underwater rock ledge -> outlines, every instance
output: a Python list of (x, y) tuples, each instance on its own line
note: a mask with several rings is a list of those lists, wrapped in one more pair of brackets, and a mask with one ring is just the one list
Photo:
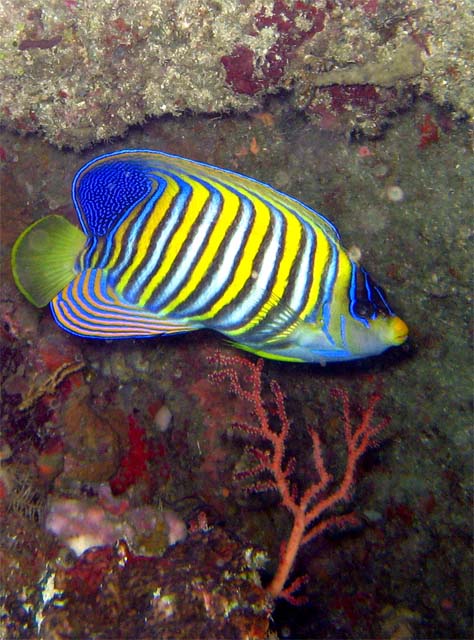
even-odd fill
[(294, 107), (307, 113), (315, 125), (345, 133), (357, 129), (369, 135), (378, 133), (389, 114), (409, 104), (415, 95), (430, 94), (436, 103), (449, 105), (457, 115), (474, 116), (474, 48), (462, 45), (474, 39), (474, 18), (469, 0), (453, 4), (450, 0), (428, 3), (424, 0), (351, 0), (347, 2), (276, 0), (227, 1), (197, 0), (136, 0), (126, 4), (113, 0), (97, 3), (91, 0), (4, 0), (0, 6), (0, 124), (20, 133), (39, 133), (56, 146), (79, 150), (95, 142), (124, 134), (130, 125), (142, 123), (147, 117), (181, 113), (186, 110), (203, 113), (246, 112), (261, 105), (266, 95), (289, 89)]

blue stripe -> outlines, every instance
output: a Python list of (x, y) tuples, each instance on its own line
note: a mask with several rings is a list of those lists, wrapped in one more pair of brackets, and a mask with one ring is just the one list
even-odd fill
[(89, 268), (92, 264), (92, 259), (98, 243), (96, 236), (89, 236), (87, 240), (86, 250), (84, 254), (82, 260), (83, 258), (84, 269)]
[(334, 345), (336, 344), (334, 339), (330, 333), (331, 311), (331, 305), (334, 287), (337, 274), (338, 256), (339, 258), (338, 250), (332, 240), (328, 239), (331, 249), (331, 259), (325, 278), (324, 285), (324, 293), (322, 303), (322, 317), (323, 321), (322, 330), (330, 343)]
[[(322, 277), (320, 285), (320, 292), (323, 291), (321, 303), (316, 305), (312, 312), (305, 318), (306, 321), (312, 323), (316, 322), (318, 315), (322, 313), (323, 325), (322, 329), (329, 338), (328, 329), (330, 322), (331, 302), (335, 281), (336, 281), (339, 252), (338, 248), (331, 239), (327, 237), (331, 253), (330, 262), (326, 272)], [(315, 259), (318, 260), (317, 247), (316, 252)]]
[[(357, 271), (360, 267), (353, 263), (352, 262), (352, 266), (351, 281), (349, 291), (349, 298), (350, 302), (349, 307), (349, 311), (352, 317), (356, 320), (360, 322), (367, 328), (369, 328), (369, 324), (368, 320), (362, 317), (356, 313), (354, 308), (357, 303)], [(367, 281), (365, 277), (365, 284)]]
[(346, 328), (346, 317), (343, 315), (341, 315), (340, 320), (340, 334), (341, 342), (345, 350), (347, 351), (347, 347)]
[[(368, 279), (368, 275), (366, 271), (362, 268), (359, 269), (363, 272), (364, 280), (364, 284), (366, 292), (367, 297), (370, 303), (373, 305), (373, 293)], [(375, 319), (376, 315), (375, 310), (374, 312), (371, 316), (371, 319)]]
[[(395, 315), (388, 302), (381, 290), (381, 288), (376, 285), (374, 285), (374, 287), (378, 295), (382, 301), (388, 314), (388, 315), (393, 316)], [(377, 316), (376, 312), (374, 315)]]
[(334, 361), (352, 359), (354, 358), (354, 354), (348, 350), (336, 349), (332, 350), (325, 348), (323, 351), (319, 350), (312, 350), (312, 354), (313, 353), (319, 357), (315, 361), (321, 360), (326, 361)]

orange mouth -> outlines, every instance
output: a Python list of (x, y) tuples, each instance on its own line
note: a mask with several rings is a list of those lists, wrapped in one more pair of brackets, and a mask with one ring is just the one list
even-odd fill
[(393, 339), (395, 344), (399, 345), (406, 341), (409, 331), (408, 327), (404, 321), (400, 317), (395, 317), (392, 322), (393, 334)]

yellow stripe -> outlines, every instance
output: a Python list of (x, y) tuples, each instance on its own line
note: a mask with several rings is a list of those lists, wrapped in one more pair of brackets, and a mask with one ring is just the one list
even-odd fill
[(316, 227), (313, 227), (316, 237), (316, 247), (313, 262), (312, 281), (309, 294), (305, 305), (300, 314), (301, 319), (305, 317), (314, 310), (321, 292), (321, 287), (325, 287), (325, 270), (328, 262), (331, 256), (331, 246), (325, 233)]
[(290, 212), (284, 210), (280, 210), (285, 217), (286, 225), (286, 229), (285, 244), (282, 251), (276, 277), (273, 284), (271, 291), (266, 292), (266, 301), (253, 318), (247, 323), (237, 329), (226, 332), (230, 335), (237, 336), (250, 330), (262, 320), (278, 303), (284, 296), (292, 266), (299, 253), (302, 231), (302, 226), (299, 220)]
[(338, 268), (332, 293), (330, 314), (329, 331), (332, 336), (336, 337), (340, 336), (340, 327), (341, 315), (346, 315), (349, 304), (349, 293), (352, 268), (350, 260), (345, 251), (341, 250), (339, 252)]
[[(143, 261), (147, 258), (150, 247), (151, 238), (157, 227), (163, 219), (168, 213), (174, 198), (180, 191), (178, 184), (174, 179), (168, 176), (161, 176), (167, 183), (166, 187), (153, 208), (153, 210), (144, 227), (139, 233), (135, 251), (134, 258), (122, 275), (117, 284), (116, 288), (119, 293), (123, 292), (130, 278)], [(126, 241), (125, 235), (132, 221), (136, 218), (136, 212), (140, 213), (150, 198), (147, 198), (146, 202), (141, 202), (120, 227), (114, 238), (116, 245), (117, 257), (122, 243)], [(112, 265), (116, 262), (115, 252)]]
[(113, 249), (110, 257), (107, 264), (107, 268), (111, 269), (116, 265), (119, 259), (121, 250), (123, 245), (123, 237), (126, 233), (129, 227), (135, 219), (137, 215), (141, 210), (142, 206), (142, 202), (132, 210), (129, 216), (127, 216), (120, 226), (116, 232), (113, 237)]
[[(162, 261), (157, 271), (145, 288), (139, 300), (138, 304), (141, 306), (145, 305), (157, 288), (165, 279), (171, 270), (181, 248), (187, 241), (190, 230), (200, 214), (209, 197), (209, 192), (201, 183), (196, 181), (189, 176), (184, 175), (179, 177), (188, 183), (192, 189), (191, 196), (184, 212), (183, 218), (181, 223), (174, 233), (168, 245)], [(166, 189), (162, 197), (168, 194)]]
[(261, 192), (263, 197), (270, 202), (278, 209), (282, 211), (287, 210), (289, 211), (294, 210), (296, 214), (300, 216), (311, 225), (320, 229), (337, 243), (337, 234), (328, 221), (299, 201), (292, 198), (284, 193), (274, 190), (271, 186), (237, 173), (227, 172), (219, 167), (209, 166), (203, 167), (185, 158), (176, 157), (170, 160), (165, 158), (164, 162), (172, 166), (182, 168), (186, 171), (201, 177), (205, 180), (212, 178), (221, 183), (226, 184), (237, 190), (247, 194), (250, 192)]
[[(301, 211), (300, 207), (296, 208), (296, 203), (291, 202), (282, 194), (276, 194), (277, 197), (273, 197), (273, 193), (269, 191), (265, 196), (276, 208), (283, 212), (288, 219), (297, 219), (297, 216), (284, 206), (287, 200), (289, 204), (295, 207), (295, 211), (300, 214), (305, 214), (304, 219), (312, 228), (315, 234), (315, 253), (313, 263), (313, 274), (312, 281), (306, 303), (299, 314), (299, 318), (305, 318), (314, 308), (320, 294), (321, 287), (325, 286), (324, 278), (326, 265), (331, 255), (331, 247), (326, 230), (326, 225), (322, 228), (318, 225), (319, 219), (315, 219), (312, 215), (308, 216), (306, 210)], [(336, 246), (336, 251), (340, 250), (339, 244), (333, 233), (329, 234)]]
[[(214, 260), (219, 250), (228, 230), (235, 220), (239, 211), (240, 199), (234, 192), (229, 191), (213, 181), (209, 180), (207, 182), (218, 190), (223, 199), (217, 221), (210, 235), (206, 246), (202, 254), (198, 260), (188, 280), (176, 298), (169, 303), (161, 312), (163, 314), (168, 314), (185, 301), (196, 289), (212, 268)], [(194, 321), (194, 317), (189, 319)]]
[(95, 268), (98, 262), (98, 260), (103, 250), (104, 245), (105, 241), (104, 237), (100, 237), (97, 239), (97, 243), (93, 253), (89, 255), (88, 264), (87, 262), (87, 267), (85, 267), (85, 262), (84, 257), (85, 259), (86, 250), (80, 258), (79, 263), (79, 271), (83, 271), (86, 268), (91, 268)]
[(239, 262), (234, 272), (232, 280), (227, 288), (220, 297), (208, 311), (204, 314), (194, 317), (193, 320), (201, 321), (212, 318), (224, 307), (235, 299), (239, 294), (252, 274), (254, 262), (271, 221), (270, 212), (268, 208), (262, 201), (246, 190), (242, 189), (241, 191), (243, 195), (247, 196), (254, 206), (255, 210), (255, 214), (251, 229), (246, 242)]
[[(113, 237), (113, 249), (112, 254), (107, 264), (107, 268), (111, 269), (116, 265), (119, 260), (121, 251), (123, 247), (123, 243), (126, 242), (126, 236), (130, 227), (141, 213), (143, 209), (156, 192), (158, 186), (156, 182), (148, 197), (144, 200), (140, 200), (130, 213), (120, 225)], [(167, 212), (171, 199), (179, 190), (175, 181), (165, 176), (164, 180), (167, 180), (168, 184), (164, 192), (160, 197), (154, 208), (152, 217), (155, 221), (155, 214), (161, 218)], [(122, 292), (133, 270), (127, 277), (123, 274), (118, 284)], [(130, 266), (125, 272), (129, 272)]]
[[(321, 287), (325, 287), (325, 270), (327, 263), (331, 256), (331, 250), (330, 239), (334, 244), (334, 250), (341, 254), (341, 249), (338, 238), (333, 230), (325, 220), (316, 215), (301, 203), (292, 200), (284, 194), (271, 190), (265, 185), (261, 185), (262, 191), (262, 196), (278, 210), (285, 214), (286, 219), (296, 219), (299, 214), (312, 228), (316, 237), (316, 248), (313, 263), (313, 277), (306, 303), (299, 315), (300, 319), (306, 317), (314, 308), (320, 295)], [(255, 183), (244, 176), (234, 174), (228, 175), (218, 168), (209, 167), (209, 173), (215, 176), (221, 182), (239, 190), (253, 200), (252, 195), (249, 189), (254, 189), (258, 193), (259, 184)], [(259, 312), (264, 315), (267, 313), (266, 306)], [(347, 271), (350, 278), (350, 264), (347, 264)], [(337, 285), (339, 276), (335, 276)], [(285, 256), (281, 262), (286, 261)], [(277, 292), (276, 286), (273, 291)]]

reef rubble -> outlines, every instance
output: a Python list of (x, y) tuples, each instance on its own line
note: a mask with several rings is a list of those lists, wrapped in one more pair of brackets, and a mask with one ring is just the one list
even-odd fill
[(135, 0), (131, 3), (65, 0), (4, 0), (0, 6), (0, 124), (20, 133), (39, 133), (56, 146), (79, 150), (91, 144), (125, 134), (129, 127), (153, 116), (178, 115), (186, 111), (205, 113), (245, 112), (262, 107), (267, 95), (287, 90), (295, 108), (306, 113), (316, 126), (345, 133), (379, 134), (392, 114), (409, 106), (416, 96), (429, 94), (435, 103), (449, 107), (455, 115), (474, 116), (473, 50), (474, 22), (470, 0), (428, 3), (424, 0), (382, 0), (318, 1), (285, 0), (217, 1)]

